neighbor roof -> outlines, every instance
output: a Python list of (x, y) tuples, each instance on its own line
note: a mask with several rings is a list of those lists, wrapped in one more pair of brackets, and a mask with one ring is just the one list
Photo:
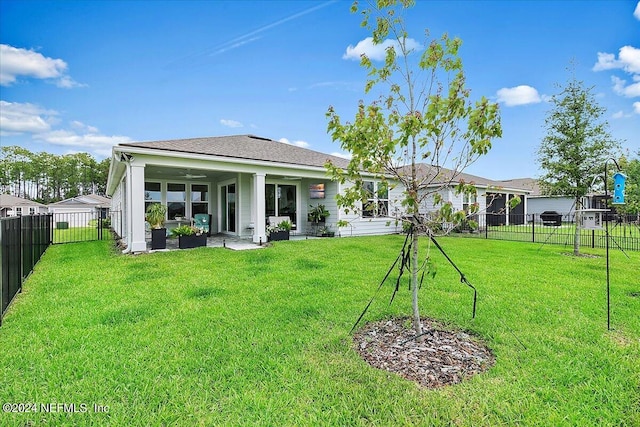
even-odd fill
[(5, 207), (32, 206), (44, 207), (46, 206), (35, 201), (30, 200), (22, 198), (7, 194), (0, 194), (0, 206)]
[(128, 143), (120, 144), (119, 147), (128, 147), (143, 148), (152, 150), (191, 153), (224, 157), (282, 163), (298, 165), (323, 167), (328, 160), (338, 167), (346, 168), (349, 160), (308, 149), (252, 135), (235, 135), (231, 136), (212, 137), (172, 140)]
[(497, 182), (504, 186), (512, 188), (518, 188), (530, 191), (530, 196), (541, 196), (541, 191), (537, 180), (533, 178), (517, 178), (519, 179), (502, 180)]
[[(418, 178), (428, 181), (428, 186), (435, 186), (453, 183), (458, 183), (463, 181), (468, 184), (472, 183), (478, 187), (494, 187), (498, 189), (504, 188), (526, 192), (533, 191), (525, 186), (516, 185), (511, 181), (521, 181), (519, 180), (511, 180), (499, 181), (486, 178), (461, 172), (456, 172), (450, 169), (442, 167), (438, 167), (423, 163), (416, 164)], [(410, 170), (410, 166), (405, 166), (400, 169), (408, 173)]]
[(66, 199), (50, 204), (49, 206), (72, 205), (85, 205), (103, 207), (109, 207), (111, 200), (105, 197), (99, 195), (93, 194), (88, 194), (86, 195), (82, 195)]

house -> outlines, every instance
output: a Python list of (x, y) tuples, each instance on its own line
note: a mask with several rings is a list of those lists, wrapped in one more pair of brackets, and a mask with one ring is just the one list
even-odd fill
[[(469, 211), (470, 206), (477, 203), (479, 213), (487, 213), (477, 218), (480, 227), (485, 227), (484, 218), (491, 225), (523, 224), (526, 219), (529, 190), (513, 185), (506, 181), (497, 181), (445, 168), (424, 164), (417, 164), (417, 178), (424, 183), (425, 192), (438, 192), (444, 203), (450, 202), (455, 211)], [(442, 205), (434, 205), (434, 196), (425, 197), (420, 207), (420, 213), (425, 214), (439, 210)], [(456, 194), (455, 187), (462, 182), (473, 185), (476, 189), (476, 195)], [(520, 197), (521, 201), (515, 208), (510, 209), (508, 201), (515, 197)]]
[(527, 213), (532, 216), (537, 216), (546, 211), (555, 211), (565, 215), (574, 213), (575, 209), (575, 202), (574, 198), (565, 196), (552, 196), (542, 194), (537, 180), (532, 178), (522, 178), (502, 181), (497, 181), (503, 185), (516, 188), (519, 188), (530, 191), (528, 196)]
[[(211, 214), (211, 231), (252, 239), (254, 243), (266, 242), (266, 222), (269, 217), (288, 217), (293, 225), (293, 233), (304, 234), (310, 231), (307, 214), (311, 207), (322, 203), (330, 213), (326, 223), (342, 235), (358, 235), (390, 233), (402, 230), (400, 225), (392, 224), (381, 214), (399, 209), (394, 200), (399, 199), (402, 192), (399, 188), (384, 194), (372, 193), (371, 203), (381, 209), (367, 212), (364, 216), (338, 209), (334, 196), (342, 191), (341, 184), (330, 179), (324, 166), (329, 159), (338, 167), (347, 167), (348, 161), (342, 158), (252, 135), (229, 136), (142, 142), (120, 144), (114, 147), (107, 185), (107, 195), (111, 197), (111, 210), (122, 214), (113, 216), (112, 225), (127, 245), (127, 251), (138, 252), (146, 250), (145, 231), (145, 210), (150, 203), (160, 203), (167, 206), (167, 229), (189, 221), (198, 213)], [(338, 230), (337, 221), (345, 221), (349, 225)], [(375, 190), (378, 184), (373, 178), (368, 184)]]
[(40, 203), (30, 200), (6, 194), (0, 194), (0, 217), (5, 217), (25, 215), (45, 214), (49, 211), (46, 206)]
[(105, 197), (95, 194), (88, 194), (65, 199), (48, 205), (48, 209), (50, 213), (54, 214), (54, 222), (59, 223), (59, 222), (66, 223), (66, 226), (73, 227), (82, 227), (90, 225), (91, 222), (99, 218), (105, 219), (108, 216), (111, 200)]

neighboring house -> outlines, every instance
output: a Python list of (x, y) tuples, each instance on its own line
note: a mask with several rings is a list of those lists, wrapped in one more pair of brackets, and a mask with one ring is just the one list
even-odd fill
[[(485, 227), (484, 217), (490, 225), (513, 224), (523, 224), (528, 210), (528, 196), (530, 190), (511, 185), (506, 181), (496, 181), (466, 173), (456, 172), (450, 169), (420, 163), (417, 167), (417, 174), (419, 179), (427, 183), (426, 187), (439, 193), (444, 203), (450, 202), (456, 212), (462, 210), (469, 212), (470, 206), (476, 203), (478, 204), (478, 213), (487, 215), (480, 215), (477, 219), (480, 227)], [(461, 182), (474, 185), (476, 189), (477, 195), (456, 194), (455, 187)], [(421, 205), (420, 212), (426, 214), (439, 210), (441, 205), (435, 206), (433, 197), (427, 197)], [(515, 197), (520, 197), (522, 202), (511, 210), (507, 201)]]
[(522, 178), (510, 180), (499, 181), (502, 185), (524, 189), (531, 192), (528, 196), (527, 213), (530, 215), (534, 215), (538, 216), (545, 211), (555, 211), (562, 214), (573, 214), (575, 210), (575, 201), (572, 197), (562, 196), (551, 196), (542, 194), (537, 180), (532, 178)]
[(0, 217), (5, 217), (25, 215), (44, 214), (48, 213), (48, 210), (46, 206), (40, 203), (26, 199), (6, 194), (0, 194)]
[(90, 222), (100, 218), (107, 218), (111, 204), (111, 199), (95, 194), (88, 194), (62, 200), (48, 205), (49, 212), (54, 214), (54, 222), (66, 222), (68, 227), (84, 227), (90, 225)]
[[(371, 203), (378, 208), (362, 217), (338, 209), (335, 197), (342, 189), (340, 184), (329, 179), (324, 165), (329, 160), (339, 167), (347, 167), (348, 161), (342, 158), (252, 135), (229, 136), (118, 144), (114, 147), (107, 185), (107, 195), (111, 196), (111, 210), (123, 212), (111, 224), (126, 242), (128, 251), (139, 252), (146, 250), (145, 231), (145, 209), (150, 203), (160, 203), (168, 207), (167, 227), (170, 228), (190, 220), (197, 213), (209, 213), (212, 217), (212, 231), (242, 237), (251, 237), (254, 242), (266, 242), (266, 221), (271, 216), (289, 218), (294, 225), (294, 233), (307, 233), (312, 229), (306, 218), (311, 205), (323, 204), (330, 213), (326, 223), (342, 235), (358, 235), (392, 233), (401, 230), (401, 226), (390, 222), (381, 213), (398, 211), (393, 201), (400, 198), (402, 189), (395, 189), (381, 197), (375, 191)], [(346, 221), (350, 225), (338, 231), (337, 221)], [(375, 189), (378, 183), (372, 178), (369, 185)]]

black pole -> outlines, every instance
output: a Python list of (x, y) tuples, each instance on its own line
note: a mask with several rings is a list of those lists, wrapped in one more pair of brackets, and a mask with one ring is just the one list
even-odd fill
[[(605, 228), (606, 250), (606, 280), (607, 302), (607, 329), (610, 330), (610, 283), (609, 260), (609, 233), (608, 208), (605, 212)], [(607, 172), (607, 160), (605, 163), (604, 177), (605, 187), (605, 207), (609, 208), (608, 207), (608, 195)]]
[(607, 302), (607, 329), (611, 331), (610, 324), (610, 283), (609, 248), (609, 214), (610, 209), (608, 209), (608, 192), (607, 171), (607, 164), (609, 160), (613, 161), (618, 171), (620, 171), (620, 167), (615, 159), (611, 158), (605, 160), (604, 180), (605, 192), (605, 206), (607, 209), (605, 209), (605, 227), (606, 249), (606, 268)]

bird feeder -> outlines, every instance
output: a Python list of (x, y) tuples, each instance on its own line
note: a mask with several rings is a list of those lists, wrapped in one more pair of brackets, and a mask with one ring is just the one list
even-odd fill
[(589, 230), (599, 230), (603, 229), (603, 220), (602, 213), (610, 211), (607, 209), (583, 209), (578, 211), (582, 229)]
[(624, 196), (625, 186), (627, 176), (620, 172), (618, 172), (613, 175), (614, 185), (614, 192), (612, 204), (625, 204)]

